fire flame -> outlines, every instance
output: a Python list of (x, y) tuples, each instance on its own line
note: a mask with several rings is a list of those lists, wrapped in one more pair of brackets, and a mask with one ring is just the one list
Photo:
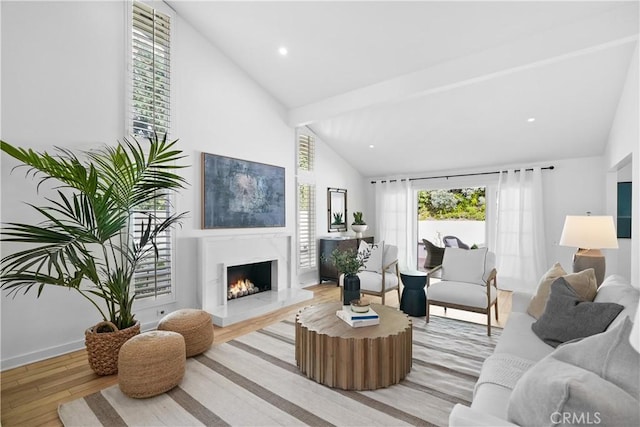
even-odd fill
[(228, 291), (228, 299), (233, 299), (252, 294), (259, 292), (259, 288), (254, 285), (250, 280), (246, 279), (240, 279), (235, 283), (229, 286)]

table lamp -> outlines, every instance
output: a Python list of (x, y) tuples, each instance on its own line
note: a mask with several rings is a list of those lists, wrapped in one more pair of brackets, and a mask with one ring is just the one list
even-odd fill
[(598, 287), (603, 282), (605, 273), (605, 259), (600, 250), (603, 248), (618, 248), (617, 238), (612, 216), (574, 216), (568, 215), (566, 217), (562, 233), (559, 244), (563, 246), (571, 246), (579, 248), (573, 258), (573, 271), (578, 272), (590, 268), (594, 268)]

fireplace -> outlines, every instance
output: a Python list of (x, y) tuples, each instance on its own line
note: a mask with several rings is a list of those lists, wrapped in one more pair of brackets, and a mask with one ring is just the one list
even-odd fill
[(264, 261), (266, 262), (253, 263), (227, 267), (227, 300), (230, 300), (252, 295), (262, 292), (271, 290), (272, 272), (272, 261)]
[[(268, 313), (274, 310), (308, 300), (314, 296), (312, 291), (301, 289), (295, 283), (294, 265), (292, 253), (292, 239), (290, 235), (278, 233), (263, 233), (265, 234), (210, 236), (199, 239), (198, 248), (199, 283), (197, 296), (200, 307), (212, 315), (214, 325), (223, 327)], [(257, 270), (262, 270), (266, 278), (249, 278), (261, 291), (251, 295), (229, 299), (229, 283), (239, 280), (236, 268), (245, 265), (258, 265)]]

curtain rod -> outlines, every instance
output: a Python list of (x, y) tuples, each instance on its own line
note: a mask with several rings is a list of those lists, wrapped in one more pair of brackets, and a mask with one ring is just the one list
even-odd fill
[[(429, 177), (415, 178), (407, 178), (387, 180), (374, 181), (370, 181), (371, 184), (380, 183), (390, 182), (405, 181), (411, 181), (433, 179), (438, 179), (443, 178), (447, 179), (451, 178), (460, 177), (476, 176), (498, 174), (505, 171), (494, 171), (490, 172), (483, 172), (462, 174), (446, 175)], [(552, 166), (542, 167), (541, 170), (552, 170), (556, 167)], [(526, 168), (525, 171), (532, 171), (534, 168)], [(514, 172), (520, 172), (522, 169), (515, 169)]]

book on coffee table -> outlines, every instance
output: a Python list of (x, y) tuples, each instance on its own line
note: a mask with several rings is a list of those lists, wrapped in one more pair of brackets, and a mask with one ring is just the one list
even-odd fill
[(356, 313), (351, 310), (350, 306), (343, 306), (342, 310), (337, 310), (336, 315), (348, 324), (353, 327), (359, 327), (370, 326), (379, 324), (379, 317), (377, 313), (370, 308), (367, 312), (361, 313)]
[(343, 305), (342, 310), (338, 310), (344, 312), (344, 315), (350, 319), (357, 319), (361, 320), (364, 319), (368, 319), (379, 318), (379, 315), (369, 306), (368, 311), (364, 312), (356, 312), (352, 310), (350, 305)]

